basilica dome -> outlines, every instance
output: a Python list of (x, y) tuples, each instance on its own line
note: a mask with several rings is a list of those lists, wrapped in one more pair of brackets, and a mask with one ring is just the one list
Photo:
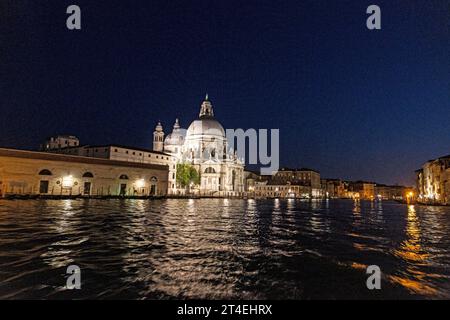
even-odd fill
[(213, 119), (199, 119), (192, 122), (187, 131), (187, 137), (204, 136), (214, 136), (218, 137), (225, 138), (225, 131), (221, 124), (217, 120)]
[(189, 127), (187, 131), (186, 138), (204, 137), (207, 136), (212, 137), (225, 138), (225, 131), (222, 125), (214, 118), (214, 114), (212, 105), (208, 98), (208, 94), (206, 97), (201, 106), (201, 109), (199, 115), (199, 119), (193, 121)]

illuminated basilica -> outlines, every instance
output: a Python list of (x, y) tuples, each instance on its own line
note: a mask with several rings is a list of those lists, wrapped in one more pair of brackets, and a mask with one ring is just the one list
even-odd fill
[[(208, 194), (216, 196), (227, 195), (239, 195), (243, 191), (244, 164), (236, 155), (235, 151), (229, 149), (224, 128), (215, 118), (212, 104), (207, 95), (201, 105), (198, 119), (194, 120), (190, 125), (187, 130), (181, 127), (177, 118), (172, 131), (166, 137), (160, 122), (156, 126), (153, 136), (153, 151), (163, 152), (170, 155), (176, 159), (177, 163), (190, 164), (200, 173), (200, 184), (196, 190), (201, 194)], [(176, 194), (182, 193), (183, 190), (176, 185), (174, 168), (170, 168), (172, 184), (169, 188), (169, 193)]]

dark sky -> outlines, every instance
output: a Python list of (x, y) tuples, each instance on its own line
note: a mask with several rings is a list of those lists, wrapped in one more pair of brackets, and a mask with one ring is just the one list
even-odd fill
[[(197, 116), (200, 104), (207, 90), (214, 104), (216, 116), (226, 128), (279, 128), (281, 139), (281, 161), (284, 166), (316, 168), (325, 177), (372, 180), (384, 183), (412, 183), (414, 170), (427, 160), (450, 153), (450, 1), (413, 1), (409, 0), (369, 1), (299, 1), (243, 1), (223, 0), (217, 1), (57, 0), (1, 0), (0, 5), (0, 146), (34, 149), (48, 136), (60, 133), (77, 135), (85, 145), (115, 143), (150, 148), (155, 123), (159, 118), (168, 130), (177, 116), (185, 128)], [(366, 27), (366, 7), (377, 3), (382, 9), (382, 31), (369, 31)], [(66, 30), (66, 7), (71, 4), (80, 5), (82, 12), (82, 31)]]

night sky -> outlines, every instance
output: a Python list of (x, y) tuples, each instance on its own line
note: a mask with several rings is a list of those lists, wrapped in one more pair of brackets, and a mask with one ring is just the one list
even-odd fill
[[(281, 165), (315, 168), (326, 178), (362, 179), (392, 184), (409, 184), (413, 182), (414, 170), (430, 159), (450, 154), (450, 1), (373, 0), (369, 1), (274, 1), (196, 1), (40, 0), (0, 0), (0, 147), (37, 148), (46, 137), (57, 134), (75, 134), (83, 144), (120, 144), (150, 148), (155, 124), (161, 119), (167, 134), (172, 127), (175, 117), (179, 117), (182, 126), (186, 127), (198, 114), (200, 104), (207, 90), (213, 103), (215, 114), (225, 128), (280, 128)], [(69, 31), (66, 27), (66, 7), (72, 4), (80, 5), (82, 13), (82, 31)], [(366, 28), (366, 8), (372, 4), (380, 5), (382, 12), (382, 30), (370, 31)]]

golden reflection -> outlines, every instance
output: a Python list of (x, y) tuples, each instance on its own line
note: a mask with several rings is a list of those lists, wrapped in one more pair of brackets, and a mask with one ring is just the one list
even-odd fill
[(381, 248), (377, 248), (377, 247), (355, 242), (354, 244), (353, 242), (353, 247), (357, 250), (366, 252), (368, 251), (372, 251), (377, 252), (384, 253), (384, 250)]
[(389, 280), (392, 282), (397, 283), (403, 286), (409, 290), (413, 292), (418, 293), (424, 295), (435, 295), (439, 292), (435, 289), (418, 281), (410, 279), (403, 278), (398, 276), (388, 276)]
[(408, 211), (406, 231), (406, 235), (407, 239), (402, 243), (399, 249), (395, 251), (396, 255), (405, 260), (416, 263), (425, 261), (429, 257), (425, 252), (424, 254), (420, 244), (421, 238), (421, 233), (417, 216), (414, 205), (408, 205)]
[(360, 200), (358, 199), (354, 199), (353, 206), (353, 213), (359, 215), (361, 212), (361, 207)]
[(352, 267), (350, 268), (361, 270), (366, 270), (368, 266), (367, 265), (355, 262), (352, 262), (350, 266)]
[(395, 255), (405, 261), (415, 266), (405, 268), (407, 269), (404, 271), (412, 277), (403, 277), (395, 275), (389, 276), (389, 279), (393, 282), (401, 285), (413, 292), (424, 295), (433, 295), (437, 294), (437, 290), (430, 286), (425, 284), (428, 278), (434, 276), (423, 272), (418, 269), (417, 266), (423, 266), (428, 264), (427, 260), (430, 256), (422, 251), (423, 249), (421, 245), (421, 232), (418, 218), (414, 205), (408, 205), (406, 235), (406, 240), (402, 242), (399, 248), (394, 251)]

